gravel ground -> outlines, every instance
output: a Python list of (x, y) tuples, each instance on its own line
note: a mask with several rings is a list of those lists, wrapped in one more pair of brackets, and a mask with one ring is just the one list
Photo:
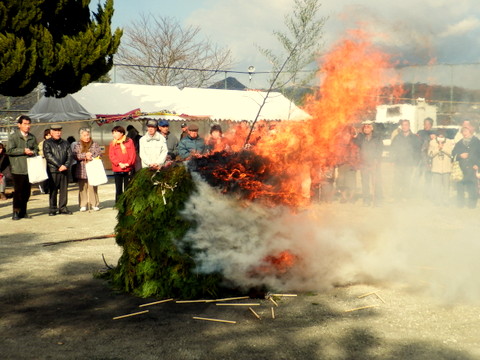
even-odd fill
[[(460, 359), (480, 359), (480, 301), (474, 296), (465, 301), (458, 299), (447, 303), (408, 280), (357, 282), (322, 290), (298, 292), (296, 297), (277, 297), (278, 308), (267, 299), (250, 299), (261, 319), (257, 319), (247, 308), (218, 306), (214, 303), (177, 304), (173, 301), (145, 308), (137, 306), (157, 299), (141, 299), (111, 291), (106, 282), (93, 278), (92, 273), (105, 268), (102, 254), (108, 264), (115, 264), (121, 252), (113, 238), (64, 243), (48, 247), (41, 244), (112, 234), (116, 221), (116, 212), (113, 208), (114, 184), (100, 186), (101, 212), (78, 212), (76, 187), (71, 185), (69, 195), (70, 209), (74, 211), (73, 215), (48, 216), (48, 195), (34, 194), (29, 204), (29, 212), (34, 218), (11, 221), (11, 200), (0, 202), (0, 358), (5, 359)], [(331, 216), (351, 225), (353, 229), (366, 218), (381, 221), (393, 204), (377, 209), (348, 204), (334, 204), (329, 207)], [(470, 218), (469, 226), (477, 232), (479, 210), (461, 210), (455, 218)], [(218, 323), (194, 320), (193, 316), (232, 320), (237, 324)], [(147, 308), (149, 313), (118, 320), (112, 317), (139, 311)], [(462, 229), (463, 223), (455, 222), (445, 227), (445, 234)], [(477, 281), (474, 267), (472, 281)], [(276, 318), (270, 314), (273, 306)], [(426, 221), (420, 216), (419, 223)], [(346, 312), (361, 307), (367, 308)]]

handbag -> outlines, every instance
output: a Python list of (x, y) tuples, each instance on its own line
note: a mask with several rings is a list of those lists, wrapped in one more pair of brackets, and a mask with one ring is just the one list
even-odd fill
[(27, 157), (27, 169), (29, 181), (32, 185), (33, 184), (45, 181), (48, 177), (46, 164), (46, 160), (41, 156), (34, 156), (32, 157)]
[(85, 165), (86, 172), (87, 174), (87, 179), (90, 186), (96, 186), (107, 183), (108, 181), (102, 160), (98, 157), (93, 159), (94, 160), (88, 161)]
[(450, 176), (451, 181), (458, 182), (463, 180), (463, 172), (461, 168), (458, 160), (456, 160), (456, 156), (452, 162), (452, 166)]

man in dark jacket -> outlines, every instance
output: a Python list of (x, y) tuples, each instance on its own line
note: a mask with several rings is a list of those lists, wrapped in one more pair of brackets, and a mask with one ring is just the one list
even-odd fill
[(198, 133), (199, 127), (195, 124), (189, 124), (188, 127), (188, 135), (182, 138), (178, 146), (178, 153), (181, 159), (185, 160), (190, 158), (192, 156), (198, 156), (204, 154), (207, 150), (204, 139), (199, 137)]
[(25, 115), (18, 116), (18, 130), (9, 136), (6, 152), (10, 159), (11, 169), (14, 185), (13, 208), (13, 213), (12, 220), (18, 220), (22, 218), (30, 218), (27, 214), (27, 205), (31, 191), (31, 185), (28, 178), (27, 157), (35, 156), (38, 152), (38, 145), (35, 137), (30, 133), (31, 119)]
[[(73, 157), (71, 147), (69, 143), (61, 138), (62, 130), (62, 125), (51, 125), (50, 129), (52, 137), (44, 142), (43, 148), (44, 156), (47, 162), (47, 168), (50, 182), (49, 185), (50, 190), (49, 197), (49, 202), (50, 208), (49, 215), (52, 216), (56, 215), (58, 210), (58, 214), (72, 214), (72, 212), (67, 209), (68, 193), (68, 170), (71, 165)], [(57, 205), (57, 195), (59, 191), (58, 208)]]
[(463, 138), (456, 143), (452, 152), (452, 157), (458, 161), (463, 174), (463, 180), (456, 182), (457, 192), (457, 206), (462, 208), (465, 204), (465, 191), (468, 193), (468, 207), (472, 209), (476, 207), (478, 199), (478, 181), (476, 174), (480, 167), (480, 140), (474, 136), (474, 129), (470, 126), (463, 126), (461, 132)]
[(373, 123), (372, 121), (365, 121), (362, 127), (362, 131), (354, 140), (359, 148), (360, 160), (360, 170), (362, 186), (363, 204), (367, 206), (373, 203), (374, 206), (381, 203), (383, 195), (382, 189), (381, 166), (383, 147), (383, 143), (381, 139), (374, 134)]
[(394, 172), (394, 189), (397, 199), (412, 197), (412, 185), (413, 177), (418, 174), (418, 168), (420, 160), (421, 149), (421, 145), (419, 137), (411, 132), (409, 120), (402, 120), (400, 124), (400, 131), (393, 139), (391, 145), (391, 153), (395, 171)]

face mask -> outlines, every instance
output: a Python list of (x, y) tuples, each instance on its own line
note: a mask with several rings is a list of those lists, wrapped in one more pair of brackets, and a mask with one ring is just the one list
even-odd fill
[(437, 141), (441, 143), (445, 142), (446, 139), (442, 137), (437, 137)]

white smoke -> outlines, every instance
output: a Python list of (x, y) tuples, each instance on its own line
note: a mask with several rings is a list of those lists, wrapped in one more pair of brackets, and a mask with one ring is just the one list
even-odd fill
[[(228, 279), (237, 285), (245, 288), (264, 284), (271, 290), (294, 291), (317, 291), (334, 286), (359, 282), (403, 285), (416, 289), (431, 291), (435, 296), (444, 300), (480, 300), (480, 282), (475, 280), (480, 270), (478, 233), (480, 226), (472, 210), (455, 210), (411, 205), (400, 210), (394, 203), (380, 208), (364, 208), (359, 205), (337, 204), (316, 205), (294, 213), (288, 208), (267, 208), (254, 203), (245, 203), (229, 195), (223, 194), (197, 178), (199, 191), (189, 199), (183, 214), (187, 218), (196, 221), (198, 226), (183, 239), (192, 244), (199, 252), (196, 260), (199, 272), (207, 273), (219, 271)], [(296, 264), (282, 275), (262, 268), (265, 256), (276, 255), (286, 250), (297, 256)]]

